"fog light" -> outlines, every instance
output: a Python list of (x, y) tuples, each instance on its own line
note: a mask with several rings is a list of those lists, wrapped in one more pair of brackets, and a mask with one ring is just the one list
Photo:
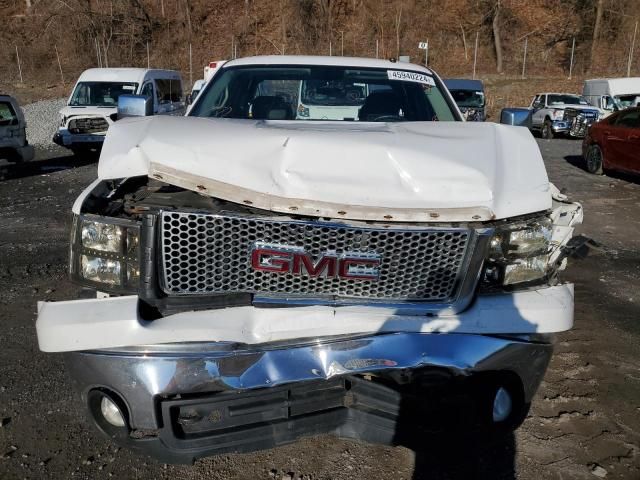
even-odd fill
[(109, 397), (103, 396), (101, 400), (100, 408), (102, 415), (107, 422), (116, 427), (125, 427), (125, 420), (122, 413), (118, 407)]
[(502, 422), (506, 420), (512, 412), (513, 404), (512, 399), (509, 393), (502, 387), (497, 390), (494, 400), (493, 405), (493, 422)]

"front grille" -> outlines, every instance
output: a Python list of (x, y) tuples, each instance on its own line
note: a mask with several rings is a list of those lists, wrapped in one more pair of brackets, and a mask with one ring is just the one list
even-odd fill
[(86, 117), (82, 118), (74, 118), (69, 121), (68, 130), (73, 134), (78, 134), (97, 133), (104, 132), (108, 130), (109, 125), (106, 119), (102, 117)]
[(586, 110), (570, 108), (565, 109), (565, 117), (570, 123), (570, 135), (576, 137), (581, 137), (585, 136), (587, 130), (591, 125), (597, 121), (598, 113), (596, 110)]
[[(408, 229), (350, 226), (336, 224), (222, 215), (176, 212), (162, 212), (161, 217), (161, 281), (164, 291), (170, 295), (229, 293), (240, 292), (297, 296), (328, 296), (431, 301), (445, 302), (454, 298), (458, 286), (471, 237), (468, 229)], [(338, 277), (300, 275), (253, 270), (251, 263), (251, 251), (257, 243), (302, 249), (316, 260), (330, 251), (332, 255), (359, 254), (379, 258), (379, 278), (372, 280), (347, 279)]]

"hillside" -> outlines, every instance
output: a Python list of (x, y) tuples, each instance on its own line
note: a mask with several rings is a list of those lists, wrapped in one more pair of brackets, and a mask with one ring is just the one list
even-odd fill
[[(495, 74), (516, 77), (522, 74), (524, 51), (526, 42), (526, 77), (568, 77), (572, 46), (575, 38), (573, 75), (626, 75), (634, 29), (640, 16), (640, 3), (636, 0), (452, 0), (174, 0), (0, 0), (0, 84), (19, 88), (20, 79), (16, 51), (20, 58), (23, 84), (40, 88), (72, 83), (82, 70), (95, 66), (147, 66), (180, 69), (187, 83), (200, 77), (203, 65), (210, 60), (259, 54), (328, 54), (391, 57), (409, 54), (414, 62), (424, 62), (424, 51), (417, 49), (419, 41), (429, 41), (429, 63), (443, 75), (472, 76), (477, 38), (477, 76), (484, 77)], [(634, 51), (631, 73), (640, 76), (640, 47)]]

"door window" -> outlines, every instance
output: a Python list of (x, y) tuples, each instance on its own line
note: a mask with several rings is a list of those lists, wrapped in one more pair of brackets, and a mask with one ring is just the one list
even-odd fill
[(634, 110), (630, 111), (626, 111), (619, 114), (615, 121), (615, 126), (626, 128), (640, 128), (640, 110)]
[(7, 102), (0, 102), (0, 126), (14, 125), (18, 123), (17, 117), (12, 105)]
[(147, 82), (143, 87), (140, 93), (140, 95), (144, 96), (145, 98), (149, 98), (153, 99), (153, 85), (151, 82)]
[(156, 94), (159, 104), (164, 104), (180, 102), (182, 101), (183, 97), (181, 81), (177, 79), (155, 79), (156, 89)]

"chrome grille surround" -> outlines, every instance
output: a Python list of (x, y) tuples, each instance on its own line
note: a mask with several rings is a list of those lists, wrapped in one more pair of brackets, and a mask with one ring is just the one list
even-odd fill
[(567, 108), (566, 108), (565, 111), (565, 120), (570, 121), (570, 135), (574, 137), (584, 137), (586, 134), (589, 127), (598, 120), (598, 110)]
[[(286, 218), (250, 217), (233, 214), (216, 214), (164, 211), (160, 215), (160, 287), (169, 295), (200, 295), (228, 293), (253, 293), (259, 296), (280, 296), (292, 300), (317, 297), (361, 300), (413, 302), (435, 302), (441, 305), (454, 303), (464, 282), (471, 291), (477, 279), (481, 262), (475, 261), (473, 268), (467, 268), (473, 256), (477, 236), (475, 231), (466, 227), (437, 227), (352, 225), (315, 221), (300, 221)], [(321, 276), (317, 277), (253, 270), (251, 264), (251, 252), (256, 243), (302, 248), (315, 259), (329, 252), (339, 255), (353, 252), (365, 255), (377, 255), (380, 259), (380, 275), (378, 280), (358, 280)]]

